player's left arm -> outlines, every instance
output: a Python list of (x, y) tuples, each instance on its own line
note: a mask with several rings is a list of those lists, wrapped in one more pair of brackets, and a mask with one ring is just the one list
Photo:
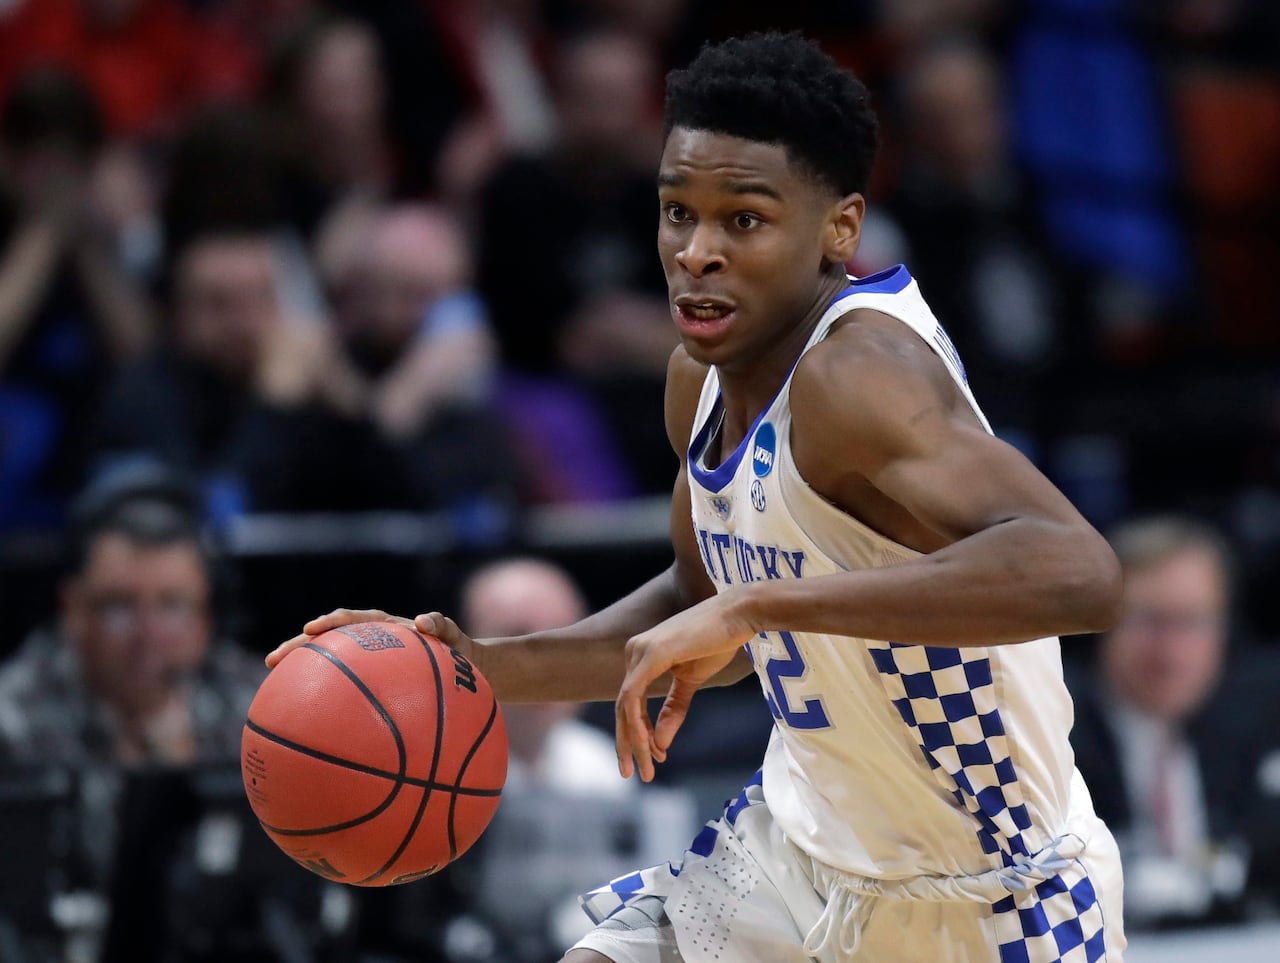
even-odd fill
[(1002, 644), (1049, 636), (1105, 630), (1119, 616), (1121, 569), (1107, 543), (1056, 487), (1013, 447), (986, 432), (936, 355), (896, 321), (875, 315), (844, 327), (800, 366), (792, 385), (792, 448), (798, 467), (815, 489), (846, 511), (860, 486), (868, 485), (920, 526), (923, 540), (937, 540), (921, 557), (898, 565), (794, 582), (765, 584), (728, 602), (744, 609), (746, 621), (757, 630), (788, 629), (933, 645)]

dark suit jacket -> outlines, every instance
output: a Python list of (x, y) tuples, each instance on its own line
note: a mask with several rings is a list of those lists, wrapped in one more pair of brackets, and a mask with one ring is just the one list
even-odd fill
[[(1190, 723), (1186, 734), (1195, 752), (1202, 779), (1208, 834), (1213, 842), (1241, 841), (1249, 848), (1251, 869), (1248, 894), (1280, 902), (1280, 794), (1269, 792), (1259, 773), (1269, 755), (1280, 752), (1280, 654), (1250, 649), (1238, 654), (1202, 711)], [(1097, 813), (1118, 836), (1132, 828), (1134, 816), (1128, 799), (1116, 737), (1107, 718), (1099, 681), (1088, 673), (1068, 674), (1067, 680), (1075, 702), (1075, 723), (1070, 737), (1077, 764), (1089, 788)]]

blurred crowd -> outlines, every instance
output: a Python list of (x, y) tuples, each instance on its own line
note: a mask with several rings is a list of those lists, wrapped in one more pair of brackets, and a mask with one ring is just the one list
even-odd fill
[[(233, 579), (207, 537), (256, 513), (438, 512), (467, 522), (490, 555), (516, 549), (514, 520), (532, 506), (614, 503), (669, 492), (676, 465), (662, 425), (662, 377), (675, 340), (654, 243), (663, 77), (707, 40), (762, 28), (802, 29), (870, 84), (882, 119), (884, 143), (854, 274), (906, 262), (966, 360), (970, 381), (997, 431), (1031, 457), (1114, 542), (1129, 573), (1130, 612), (1108, 638), (1066, 646), (1079, 708), (1076, 748), (1099, 807), (1128, 848), (1134, 921), (1153, 925), (1278, 913), (1280, 834), (1280, 734), (1272, 642), (1280, 630), (1280, 420), (1280, 6), (1266, 0), (157, 0), (0, 0), (0, 570), (17, 585), (34, 535), (66, 536), (37, 630), (0, 640), (0, 730), (7, 759), (140, 768), (235, 760), (240, 720), (257, 679), (222, 586)], [(702, 806), (714, 767), (748, 776), (770, 720), (729, 739), (722, 721), (759, 693), (713, 694), (668, 768)], [(581, 591), (527, 559), (452, 592), (483, 623), (524, 578), (557, 619), (581, 609)], [(539, 782), (535, 735), (578, 760), (608, 752), (570, 709), (529, 708), (514, 770), (523, 784)], [(413, 937), (455, 960), (512, 934), (464, 911), (453, 930)], [(77, 880), (109, 889), (108, 864), (128, 826), (99, 830)], [(106, 798), (160, 798), (115, 780), (81, 791)], [(319, 894), (332, 941), (351, 929), (334, 897)], [(456, 896), (511, 881), (510, 867), (460, 883)], [(537, 932), (556, 933), (557, 892), (521, 911), (547, 915)], [(145, 491), (142, 508), (120, 509), (121, 478)], [(146, 671), (121, 673), (111, 658), (124, 650)], [(405, 919), (389, 897), (366, 916)]]
[(886, 136), (857, 274), (906, 261), (965, 356), (975, 388), (1000, 431), (1032, 455), (1096, 521), (1111, 523), (1133, 508), (1197, 506), (1242, 527), (1265, 507), (1277, 475), (1274, 362), (1280, 343), (1280, 187), (1280, 16), (1263, 0), (803, 1), (787, 5), (681, 0), (634, 4), (605, 0), (6, 0), (0, 17), (0, 531), (57, 525), (74, 490), (122, 460), (156, 459), (198, 476), (218, 511), (458, 508), (482, 499), (513, 511), (532, 503), (610, 500), (667, 489), (674, 463), (662, 433), (660, 380), (674, 340), (652, 237), (663, 76), (707, 39), (759, 27), (803, 27), (871, 84)]

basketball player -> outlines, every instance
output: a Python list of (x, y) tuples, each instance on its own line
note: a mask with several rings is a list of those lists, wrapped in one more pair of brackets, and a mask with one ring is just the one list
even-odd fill
[[(671, 506), (674, 566), (624, 599), (565, 630), (475, 642), (439, 612), (417, 618), (417, 626), (468, 653), (504, 700), (616, 699), (616, 740), (621, 772), (652, 779), (700, 687), (731, 682), (754, 668), (776, 723), (761, 772), (676, 862), (621, 878), (583, 899), (599, 926), (566, 955), (563, 963), (806, 963), (1028, 963), (1121, 960), (1121, 869), (1112, 837), (1096, 817), (1067, 745), (1073, 710), (1061, 677), (1058, 635), (1106, 629), (1120, 604), (1117, 562), (1104, 541), (1026, 460), (991, 434), (951, 343), (904, 266), (857, 280), (844, 273), (858, 243), (878, 129), (864, 87), (799, 36), (766, 34), (709, 46), (668, 84), (658, 240), (681, 344), (670, 361), (665, 410), (670, 439), (682, 459)], [(304, 627), (311, 634), (382, 612), (339, 610)], [(647, 718), (646, 694), (667, 696), (656, 723)]]

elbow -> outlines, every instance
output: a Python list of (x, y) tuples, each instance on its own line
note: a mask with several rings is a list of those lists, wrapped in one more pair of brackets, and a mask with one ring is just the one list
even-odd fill
[(1067, 620), (1073, 625), (1070, 634), (1099, 633), (1111, 629), (1120, 620), (1123, 603), (1123, 577), (1119, 561), (1105, 540), (1094, 533), (1090, 546), (1078, 553), (1076, 569), (1072, 578), (1071, 590), (1067, 593), (1071, 610)]

